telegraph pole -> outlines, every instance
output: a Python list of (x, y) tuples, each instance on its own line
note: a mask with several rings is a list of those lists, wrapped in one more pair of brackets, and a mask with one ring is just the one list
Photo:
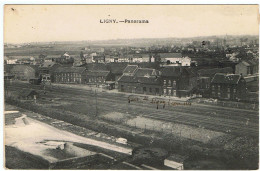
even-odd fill
[(97, 118), (98, 114), (97, 101), (97, 93), (95, 88), (95, 115)]

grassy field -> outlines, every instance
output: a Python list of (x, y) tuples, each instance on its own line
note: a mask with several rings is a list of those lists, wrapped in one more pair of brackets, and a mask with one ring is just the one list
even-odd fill
[(4, 55), (7, 56), (34, 56), (36, 57), (42, 54), (50, 56), (53, 55), (61, 55), (67, 52), (71, 55), (77, 55), (79, 56), (81, 51), (85, 52), (84, 49), (87, 45), (85, 44), (49, 44), (51, 45), (45, 44), (47, 45), (35, 45), (25, 46), (18, 48), (4, 48)]

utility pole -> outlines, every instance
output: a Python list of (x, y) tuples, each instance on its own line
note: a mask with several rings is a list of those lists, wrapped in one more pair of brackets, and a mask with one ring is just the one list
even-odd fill
[(98, 114), (97, 101), (97, 93), (95, 88), (95, 115), (97, 118)]

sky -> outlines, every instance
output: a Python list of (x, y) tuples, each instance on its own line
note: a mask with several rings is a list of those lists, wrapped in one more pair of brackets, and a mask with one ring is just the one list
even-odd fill
[[(5, 5), (4, 10), (4, 43), (18, 43), (39, 42), (62, 41), (102, 40), (113, 39), (152, 38), (183, 37), (211, 36), (212, 35), (259, 35), (259, 12), (258, 5)], [(143, 19), (150, 21), (146, 24), (109, 23), (109, 24), (100, 23), (100, 19), (115, 19), (119, 20), (132, 19)]]

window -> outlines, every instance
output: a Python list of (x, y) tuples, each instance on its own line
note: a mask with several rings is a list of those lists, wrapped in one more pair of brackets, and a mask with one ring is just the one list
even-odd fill
[(237, 98), (236, 95), (237, 92), (235, 87), (233, 90), (233, 98), (236, 99)]
[(230, 88), (228, 88), (227, 91), (227, 98), (230, 99)]
[(146, 92), (146, 87), (143, 87), (143, 92)]
[(159, 94), (159, 88), (156, 88), (156, 94)]
[(220, 89), (218, 92), (218, 97), (220, 97), (221, 96)]
[(167, 86), (167, 82), (168, 81), (164, 80), (164, 86)]
[(169, 92), (168, 95), (172, 95), (172, 89), (169, 89), (168, 92)]
[(250, 67), (247, 67), (247, 73), (249, 76), (250, 72)]
[(176, 88), (176, 81), (174, 79), (173, 83), (173, 87)]
[(173, 92), (173, 96), (176, 96), (176, 90), (171, 91)]
[(149, 92), (151, 93), (152, 92), (152, 88), (149, 88)]
[(164, 89), (164, 94), (167, 94), (167, 89)]
[(168, 83), (169, 83), (168, 86), (171, 87), (172, 85), (172, 80), (169, 80)]

